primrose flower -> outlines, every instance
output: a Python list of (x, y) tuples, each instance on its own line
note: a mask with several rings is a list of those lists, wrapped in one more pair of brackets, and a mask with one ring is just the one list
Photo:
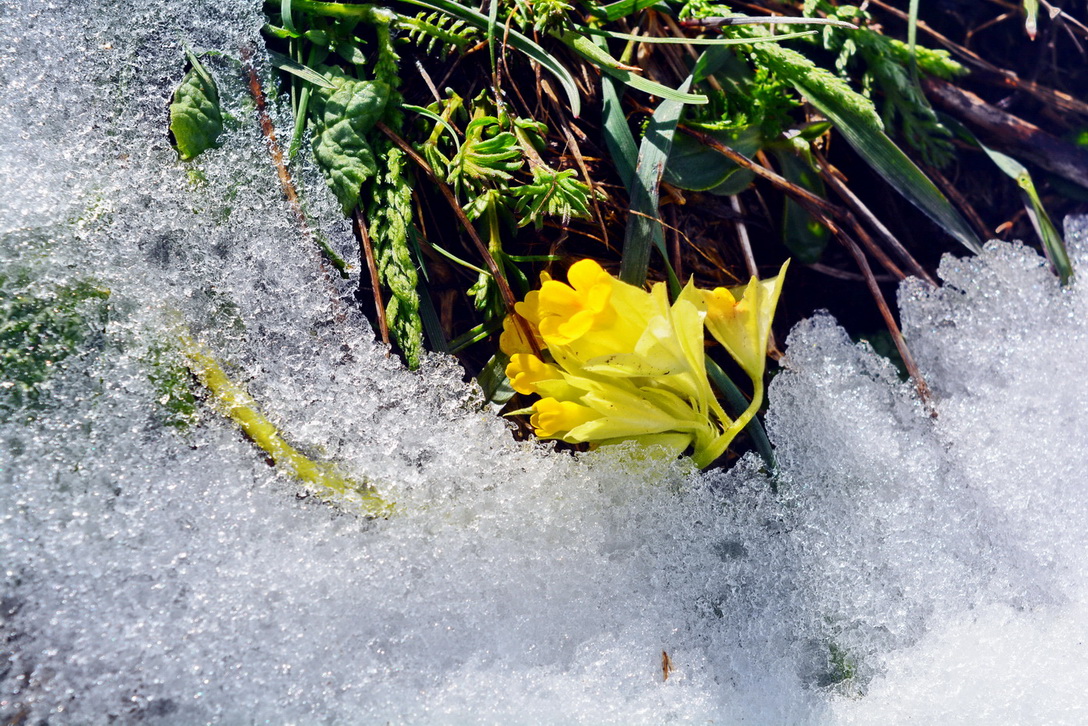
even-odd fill
[(706, 326), (711, 333), (751, 377), (762, 377), (765, 369), (766, 354), (771, 324), (788, 264), (788, 259), (782, 266), (777, 277), (761, 281), (753, 277), (746, 286), (729, 289), (720, 287), (710, 291), (702, 291), (702, 301), (706, 311)]
[[(512, 318), (505, 320), (499, 347), (511, 357), (506, 372), (513, 388), (521, 394), (542, 396), (532, 405), (530, 421), (538, 437), (604, 445), (630, 440), (659, 445), (677, 454), (692, 446), (696, 465), (706, 466), (719, 456), (752, 416), (762, 400), (762, 380), (757, 389), (758, 398), (739, 420), (733, 421), (718, 403), (705, 372), (704, 327), (714, 315), (717, 337), (734, 357), (745, 355), (742, 366), (752, 376), (755, 349), (765, 350), (770, 319), (781, 286), (741, 294), (739, 300), (728, 290), (703, 291), (689, 283), (671, 305), (663, 282), (655, 284), (649, 291), (624, 283), (607, 273), (593, 259), (576, 262), (568, 271), (567, 284), (544, 276), (541, 289), (530, 294), (514, 309), (529, 325), (546, 360), (530, 350), (527, 338)], [(756, 339), (750, 340), (751, 316), (746, 311), (751, 307), (762, 316), (755, 323)]]

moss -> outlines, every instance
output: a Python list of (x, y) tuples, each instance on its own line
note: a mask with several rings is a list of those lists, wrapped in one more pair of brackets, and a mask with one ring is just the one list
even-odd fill
[(38, 401), (54, 373), (65, 365), (66, 360), (80, 353), (89, 339), (104, 332), (109, 291), (88, 281), (43, 290), (24, 276), (0, 276), (0, 416)]

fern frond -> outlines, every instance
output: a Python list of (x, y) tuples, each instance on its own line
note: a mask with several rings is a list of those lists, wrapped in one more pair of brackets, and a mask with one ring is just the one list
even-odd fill
[(403, 16), (397, 21), (400, 27), (407, 30), (406, 37), (429, 54), (447, 55), (454, 50), (461, 52), (477, 41), (478, 30), (463, 20), (440, 12), (433, 12), (429, 14), (422, 13), (413, 17)]

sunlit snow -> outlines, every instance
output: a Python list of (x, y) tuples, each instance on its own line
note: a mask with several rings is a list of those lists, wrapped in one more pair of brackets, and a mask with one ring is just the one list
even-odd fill
[[(241, 0), (47, 2), (6, 0), (0, 11), (0, 293), (48, 298), (81, 281), (109, 291), (105, 326), (84, 307), (89, 327), (78, 352), (59, 362), (34, 405), (0, 412), (0, 721), (20, 723), (901, 723), (1082, 723), (1088, 716), (1088, 544), (1088, 377), (1088, 297), (1079, 283), (1062, 291), (1036, 252), (993, 242), (979, 259), (945, 259), (940, 291), (909, 283), (900, 294), (905, 332), (933, 391), (939, 416), (932, 419), (889, 365), (822, 315), (796, 326), (770, 393), (768, 427), (783, 467), (776, 494), (754, 458), (706, 475), (629, 450), (573, 456), (513, 439), (448, 359), (432, 356), (416, 374), (387, 357), (349, 301), (356, 282), (326, 274), (284, 203), (235, 60), (244, 44), (259, 47), (260, 3)], [(206, 403), (189, 429), (171, 427), (154, 372), (177, 362), (176, 336), (183, 325), (208, 345), (296, 446), (377, 483), (401, 511), (389, 520), (367, 521), (306, 497)], [(205, 57), (231, 113), (222, 146), (189, 165), (178, 163), (165, 135), (168, 95), (184, 71), (183, 47), (226, 53)], [(296, 170), (310, 211), (334, 247), (355, 260), (354, 243), (319, 175), (304, 162)], [(1084, 270), (1088, 220), (1066, 226)], [(662, 651), (675, 669), (663, 679)]]

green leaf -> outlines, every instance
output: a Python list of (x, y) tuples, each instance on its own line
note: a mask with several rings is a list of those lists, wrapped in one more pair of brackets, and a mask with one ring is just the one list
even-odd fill
[(939, 225), (950, 235), (976, 254), (981, 252), (981, 245), (968, 223), (929, 179), (884, 133), (873, 104), (826, 70), (815, 67), (810, 61), (794, 51), (768, 44), (753, 47), (752, 53), (763, 60), (780, 76), (791, 83), (807, 100), (831, 121), (846, 140), (872, 168), (903, 196)]
[(505, 370), (510, 358), (501, 352), (497, 352), (485, 365), (478, 376), (477, 380), (488, 402), (501, 406), (506, 404), (512, 398), (515, 393), (506, 375)]
[(706, 104), (708, 100), (706, 96), (701, 94), (693, 94), (670, 88), (631, 71), (605, 51), (600, 48), (588, 37), (569, 30), (552, 35), (563, 41), (568, 47), (604, 72), (616, 78), (628, 86), (663, 99), (696, 105)]
[(408, 226), (408, 240), (412, 257), (422, 273), (417, 282), (417, 293), (419, 300), (419, 315), (425, 337), (430, 344), (430, 350), (440, 353), (449, 353), (449, 346), (439, 316), (430, 293), (430, 280), (427, 276), (427, 268), (421, 263), (425, 259), (419, 244), (419, 234), (415, 226)]
[(513, 179), (512, 173), (520, 169), (523, 164), (522, 152), (515, 135), (508, 131), (501, 131), (499, 120), (493, 116), (483, 116), (472, 120), (466, 128), (464, 141), (450, 163), (449, 180), (458, 190), (465, 184), (502, 183)]
[[(798, 261), (808, 264), (816, 262), (821, 258), (830, 238), (830, 231), (816, 220), (798, 204), (788, 197), (784, 203), (782, 232), (784, 244)], [(822, 198), (826, 198), (825, 188), (818, 174), (800, 158), (787, 151), (775, 150), (774, 154), (783, 175), (788, 181), (812, 192)]]
[(299, 33), (293, 21), (292, 8), (292, 0), (281, 0), (281, 12), (282, 20), (286, 29), (290, 32), (295, 33)]
[(91, 348), (90, 343), (106, 329), (109, 291), (89, 282), (80, 282), (70, 286), (51, 288), (20, 274), (10, 279), (7, 273), (0, 273), (0, 382), (0, 422), (11, 410), (35, 402), (48, 387), (46, 383), (51, 375), (63, 369), (65, 359)]
[(594, 16), (610, 21), (614, 21), (657, 4), (658, 0), (620, 0), (610, 4), (592, 9), (591, 11)]
[(608, 38), (653, 44), (672, 44), (717, 46), (746, 45), (764, 42), (778, 42), (812, 35), (818, 32), (816, 30), (770, 36), (763, 38), (691, 38), (684, 36), (653, 36), (611, 31), (583, 26), (575, 26), (574, 32), (585, 35), (593, 35)]
[(412, 221), (411, 185), (406, 175), (404, 152), (384, 139), (379, 149), (385, 163), (375, 187), (373, 198), (366, 214), (380, 279), (391, 293), (386, 306), (387, 319), (391, 336), (402, 352), (410, 369), (417, 369), (422, 351), (423, 323), (420, 317), (420, 300), (417, 290), (419, 278), (411, 252), (409, 233)]
[(616, 90), (616, 83), (608, 77), (601, 75), (603, 132), (607, 146), (618, 174), (625, 187), (629, 189), (637, 162), (638, 150), (623, 110), (619, 95)]
[(998, 167), (1003, 172), (1017, 183), (1021, 190), (1024, 200), (1025, 209), (1031, 222), (1042, 242), (1048, 258), (1058, 274), (1062, 285), (1067, 284), (1074, 274), (1073, 268), (1063, 238), (1050, 219), (1035, 188), (1031, 175), (1027, 168), (1014, 158), (984, 146), (976, 141), (979, 146)]
[[(530, 38), (512, 28), (503, 28), (502, 36), (510, 45), (538, 63), (556, 77), (564, 89), (571, 104), (571, 112), (574, 117), (580, 116), (580, 95), (573, 75), (547, 51)], [(452, 0), (404, 0), (404, 2), (431, 10), (440, 11), (463, 20), (477, 28), (486, 32), (489, 25), (488, 17), (480, 12)], [(311, 3), (311, 5), (332, 5), (332, 3)]]
[(336, 86), (315, 70), (293, 60), (287, 56), (274, 51), (270, 50), (268, 52), (271, 63), (275, 67), (320, 87), (335, 90)]
[(542, 227), (544, 215), (559, 217), (565, 225), (572, 218), (590, 218), (589, 204), (590, 190), (586, 184), (577, 179), (577, 173), (572, 169), (558, 171), (545, 166), (535, 166), (533, 170), (533, 182), (510, 190), (518, 198), (517, 210), (522, 216), (518, 224), (519, 227), (533, 223), (538, 229)]
[[(647, 128), (640, 146), (636, 168), (629, 191), (630, 197), (630, 211), (625, 234), (620, 273), (620, 280), (639, 287), (646, 281), (651, 245), (657, 248), (664, 259), (668, 259), (658, 207), (660, 184), (672, 146), (675, 132), (684, 104), (676, 100), (663, 100), (655, 111)], [(685, 91), (692, 83), (690, 76), (680, 88)]]
[[(664, 181), (683, 189), (694, 191), (710, 191), (716, 194), (733, 194), (747, 188), (755, 174), (742, 169), (718, 152), (704, 145), (697, 140), (684, 133), (674, 138), (673, 145), (664, 174)], [(758, 127), (748, 127), (740, 130), (718, 131), (701, 129), (705, 133), (726, 146), (737, 151), (747, 157), (751, 157), (761, 148), (762, 140)], [(728, 179), (731, 183), (725, 186)]]
[(208, 149), (217, 147), (217, 140), (224, 128), (217, 87), (213, 79), (191, 52), (186, 52), (191, 68), (173, 94), (173, 100), (170, 106), (170, 119), (169, 130), (173, 137), (173, 143), (182, 161), (189, 161)]
[(348, 77), (337, 69), (329, 69), (327, 77), (334, 88), (318, 88), (313, 95), (314, 134), (312, 144), (315, 159), (325, 176), (328, 184), (340, 203), (346, 217), (358, 205), (362, 183), (377, 173), (377, 165), (365, 135), (381, 117), (386, 105), (390, 91), (386, 84), (375, 81), (359, 81)]

